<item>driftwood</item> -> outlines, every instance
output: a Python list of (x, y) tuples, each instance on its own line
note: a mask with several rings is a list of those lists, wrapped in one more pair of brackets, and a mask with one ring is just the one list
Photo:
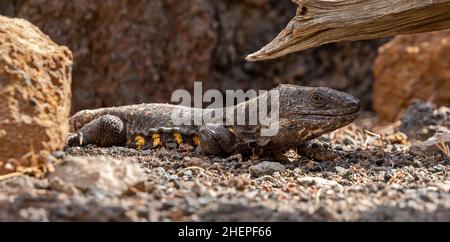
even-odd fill
[(297, 14), (280, 34), (270, 43), (257, 52), (247, 56), (247, 61), (255, 61), (278, 58), (287, 54), (333, 42), (371, 39), (402, 34), (409, 34), (434, 31), (450, 28), (450, 0), (291, 0), (298, 4)]

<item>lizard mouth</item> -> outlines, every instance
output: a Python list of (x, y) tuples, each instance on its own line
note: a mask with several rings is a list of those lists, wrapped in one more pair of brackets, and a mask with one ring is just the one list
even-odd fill
[(320, 119), (342, 118), (353, 117), (355, 118), (359, 116), (360, 112), (360, 110), (358, 109), (355, 109), (351, 110), (346, 111), (348, 112), (338, 113), (318, 113), (320, 112), (314, 113), (293, 113), (289, 114), (289, 116), (302, 118), (315, 119), (315, 118)]
[(359, 112), (357, 113), (341, 115), (328, 116), (326, 115), (307, 115), (303, 116), (303, 119), (314, 120), (318, 121), (333, 120), (352, 120), (352, 121), (358, 117), (359, 116)]
[(322, 114), (305, 114), (308, 116), (310, 115), (315, 116), (332, 117), (340, 117), (355, 116), (359, 116), (360, 112), (359, 108), (358, 110), (350, 110), (346, 112), (337, 114), (330, 114), (326, 113)]
[(334, 122), (345, 123), (349, 123), (353, 121), (357, 118), (359, 117), (360, 112), (358, 109), (357, 111), (349, 112), (341, 114), (317, 114), (319, 113), (308, 114), (302, 113), (304, 114), (293, 114), (289, 115), (292, 119), (302, 120), (306, 122)]

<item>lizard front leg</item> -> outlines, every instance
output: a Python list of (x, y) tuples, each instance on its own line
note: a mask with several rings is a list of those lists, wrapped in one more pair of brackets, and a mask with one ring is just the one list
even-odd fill
[(200, 150), (204, 153), (210, 155), (228, 154), (232, 154), (237, 152), (238, 140), (232, 132), (222, 125), (211, 124), (207, 124), (200, 127), (199, 131), (200, 135)]
[(123, 145), (126, 141), (126, 134), (124, 124), (120, 118), (116, 116), (110, 115), (103, 115), (83, 126), (77, 133), (73, 133), (69, 134), (67, 142), (69, 146), (80, 146), (89, 144), (93, 144), (102, 147), (106, 147), (116, 145)]
[(300, 155), (305, 156), (311, 159), (313, 159), (317, 161), (328, 161), (333, 160), (342, 155), (341, 153), (331, 148), (330, 145), (317, 140), (312, 140), (314, 141), (309, 141), (302, 145), (297, 148), (297, 153)]

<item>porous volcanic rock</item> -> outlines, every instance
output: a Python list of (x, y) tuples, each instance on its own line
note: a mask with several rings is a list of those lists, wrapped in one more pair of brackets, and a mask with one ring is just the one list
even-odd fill
[(68, 118), (70, 111), (72, 55), (69, 49), (55, 44), (48, 36), (44, 34), (35, 26), (25, 20), (19, 19), (12, 19), (0, 16), (0, 164), (0, 174), (14, 169), (19, 164), (26, 166), (30, 159), (23, 157), (32, 152), (45, 159), (49, 152), (63, 148), (68, 130)]
[(450, 31), (443, 31), (405, 36), (398, 36), (382, 47), (373, 67), (374, 77), (374, 102), (373, 107), (378, 113), (381, 119), (388, 121), (392, 121), (400, 118), (402, 113), (409, 105), (412, 99), (417, 98), (426, 101), (432, 101), (439, 105), (450, 106)]

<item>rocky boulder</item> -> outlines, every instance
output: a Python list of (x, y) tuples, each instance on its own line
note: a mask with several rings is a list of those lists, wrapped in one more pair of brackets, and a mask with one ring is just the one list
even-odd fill
[(374, 77), (374, 100), (373, 107), (378, 113), (382, 120), (392, 121), (400, 118), (402, 113), (409, 105), (412, 99), (417, 98), (427, 101), (432, 101), (439, 105), (450, 106), (450, 31), (443, 31), (429, 33), (395, 37), (392, 41), (380, 48), (378, 57), (376, 59), (373, 67)]
[(55, 171), (49, 175), (49, 183), (52, 185), (56, 183), (60, 187), (68, 187), (73, 186), (82, 191), (91, 193), (95, 195), (119, 196), (126, 192), (131, 188), (142, 189), (146, 180), (146, 176), (143, 170), (139, 166), (137, 160), (130, 158), (124, 160), (120, 160), (109, 157), (67, 157), (62, 163), (57, 166)]
[(56, 44), (36, 27), (27, 21), (20, 19), (12, 19), (0, 16), (0, 173), (10, 172), (19, 164), (26, 166), (31, 160), (24, 155), (36, 153), (41, 160), (45, 160), (49, 152), (63, 148), (69, 128), (68, 121), (70, 110), (72, 55), (69, 49)]

